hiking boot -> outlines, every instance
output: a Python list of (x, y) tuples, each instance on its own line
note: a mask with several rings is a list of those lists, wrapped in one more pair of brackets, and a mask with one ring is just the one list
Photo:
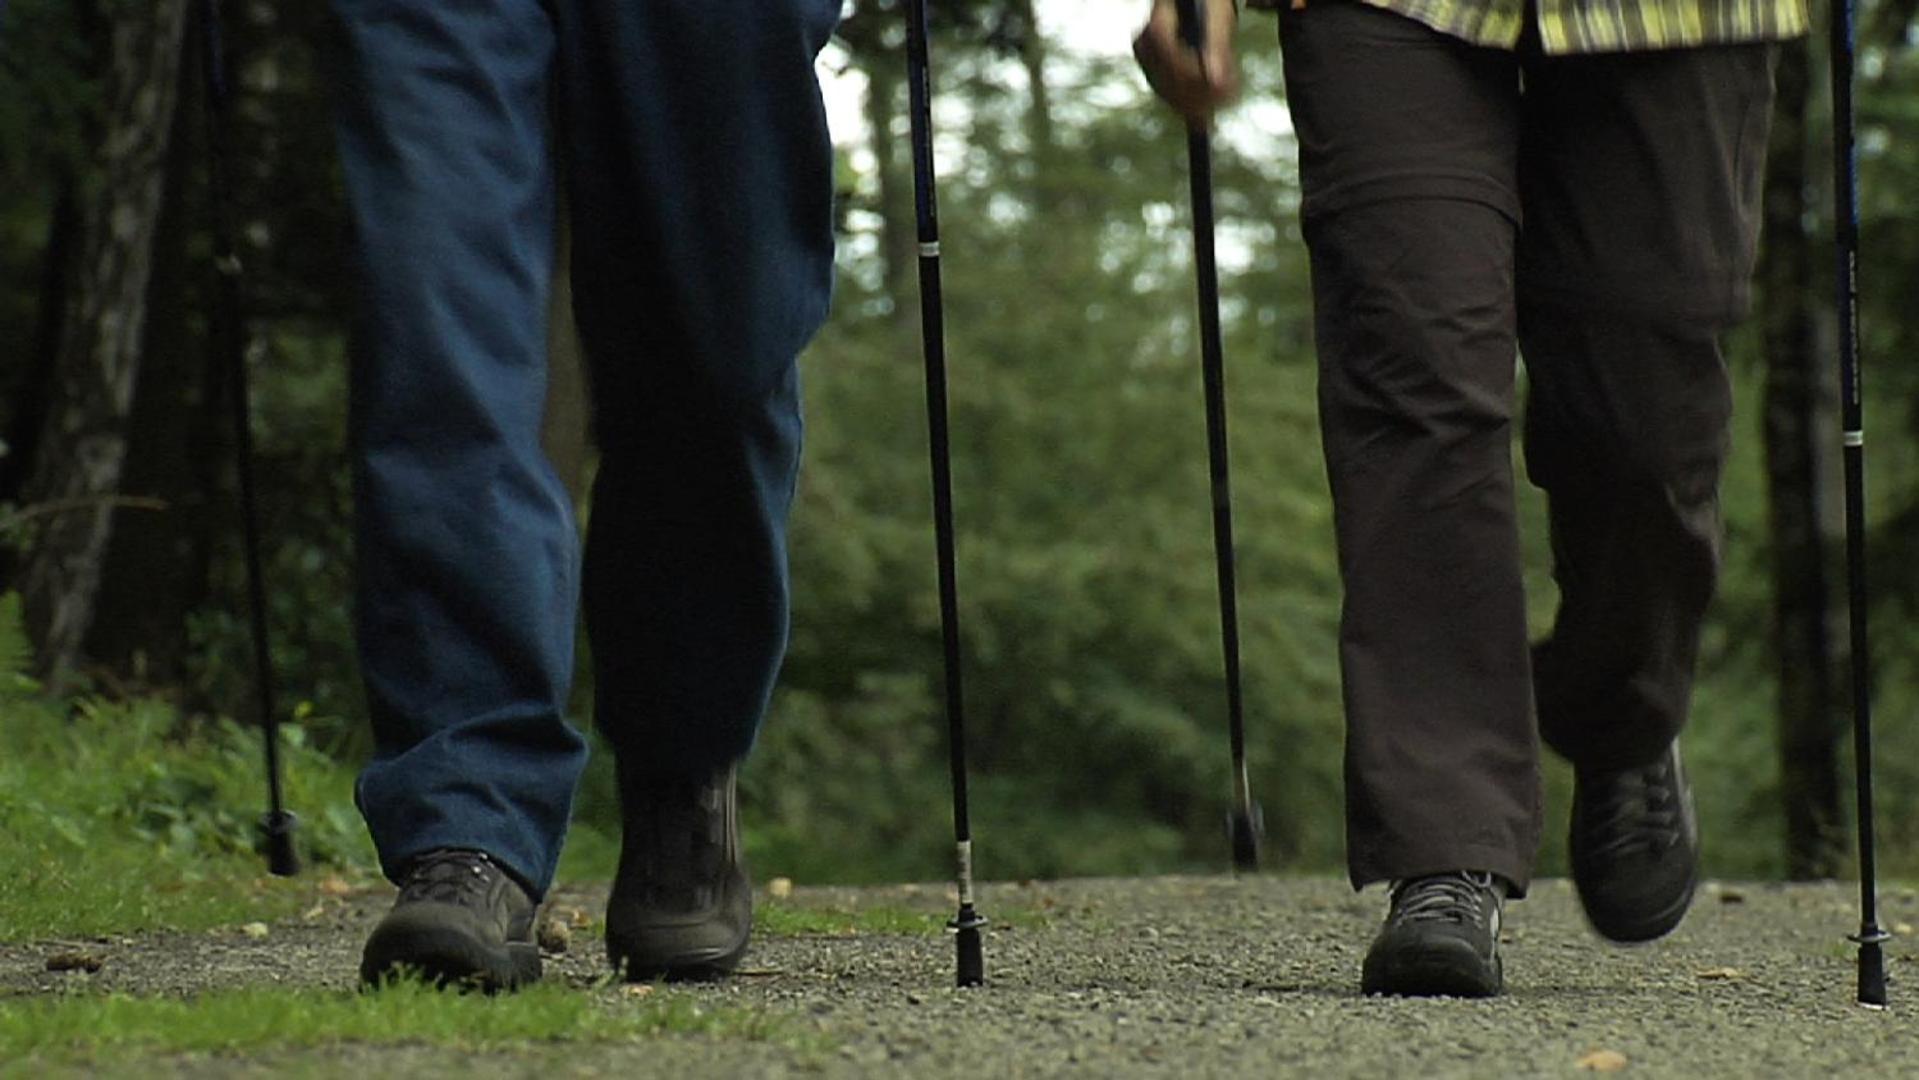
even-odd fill
[(1589, 922), (1600, 935), (1619, 943), (1646, 942), (1667, 934), (1679, 924), (1691, 904), (1698, 878), (1698, 828), (1692, 795), (1676, 740), (1659, 760), (1644, 766), (1605, 771), (1576, 771), (1569, 847), (1573, 879)]
[(1394, 882), (1389, 915), (1364, 959), (1361, 992), (1370, 995), (1488, 997), (1499, 995), (1504, 981), (1498, 945), (1505, 888), (1503, 880), (1489, 873), (1452, 872)]
[(751, 889), (739, 843), (735, 770), (730, 767), (705, 777), (622, 777), (621, 792), (623, 831), (621, 858), (607, 913), (606, 938), (609, 961), (628, 980), (696, 980), (716, 978), (733, 971), (746, 951), (751, 925)]
[(464, 983), (490, 992), (513, 989), (538, 979), (543, 968), (533, 934), (537, 905), (507, 872), (482, 851), (462, 849), (439, 849), (422, 854), (407, 865), (395, 904), (371, 934), (364, 948), (360, 974), (363, 983), (376, 986), (394, 977), (418, 977), (439, 986)]

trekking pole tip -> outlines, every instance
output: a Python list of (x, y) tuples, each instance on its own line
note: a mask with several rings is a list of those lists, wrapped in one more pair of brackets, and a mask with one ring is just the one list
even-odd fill
[(981, 930), (988, 921), (968, 905), (964, 905), (948, 926), (955, 931), (957, 954), (957, 986), (963, 988), (981, 986), (984, 982), (983, 944)]
[(1236, 810), (1229, 814), (1228, 826), (1235, 869), (1242, 872), (1254, 872), (1258, 870), (1263, 829), (1263, 811), (1256, 803), (1249, 807)]
[(295, 842), (298, 820), (293, 813), (278, 809), (263, 815), (260, 825), (265, 844), (269, 870), (274, 876), (291, 877), (300, 873), (301, 865)]
[(1859, 945), (1857, 999), (1859, 1004), (1872, 1008), (1885, 1008), (1888, 1003), (1887, 975), (1885, 967), (1883, 944), (1891, 936), (1882, 930), (1862, 934), (1855, 938)]

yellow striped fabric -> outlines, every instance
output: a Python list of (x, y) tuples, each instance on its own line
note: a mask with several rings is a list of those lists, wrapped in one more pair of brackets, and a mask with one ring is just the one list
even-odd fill
[[(1620, 52), (1786, 39), (1803, 35), (1809, 28), (1808, 0), (1536, 0), (1541, 43), (1548, 54)], [(1478, 45), (1511, 49), (1519, 43), (1527, 15), (1527, 0), (1364, 0), (1372, 5), (1404, 15), (1439, 31)]]

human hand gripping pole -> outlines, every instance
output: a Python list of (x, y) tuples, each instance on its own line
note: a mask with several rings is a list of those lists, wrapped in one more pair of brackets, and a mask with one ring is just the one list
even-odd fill
[(1239, 80), (1231, 33), (1218, 33), (1208, 39), (1191, 29), (1209, 22), (1213, 29), (1230, 24), (1238, 17), (1232, 0), (1200, 0), (1197, 4), (1180, 0), (1154, 0), (1147, 23), (1134, 40), (1134, 54), (1154, 92), (1190, 123), (1203, 123), (1238, 96)]
[[(1264, 814), (1252, 798), (1246, 757), (1234, 542), (1219, 289), (1215, 246), (1211, 143), (1206, 120), (1188, 116), (1188, 141), (1210, 474), (1218, 592), (1234, 794), (1228, 825), (1234, 868), (1245, 872), (1257, 870)], [(1205, 18), (1198, 0), (1176, 0), (1180, 37), (1197, 56), (1208, 56)]]
[(264, 574), (256, 490), (239, 274), (241, 269), (235, 244), (227, 142), (230, 99), (218, 0), (202, 0), (202, 46), (206, 93), (206, 118), (215, 263), (218, 273), (212, 320), (213, 345), (231, 380), (230, 393), (248, 585), (248, 596), (259, 718), (261, 726), (270, 806), (260, 823), (269, 870), (277, 876), (294, 876), (301, 869), (295, 839), (297, 819), (284, 805), (278, 717), (267, 625)]
[(956, 937), (958, 987), (978, 986), (984, 982), (982, 930), (987, 921), (975, 908), (968, 799), (951, 478), (936, 182), (932, 145), (928, 0), (910, 0), (906, 3), (911, 126), (919, 248), (919, 274), (944, 665), (945, 695), (954, 813), (958, 912), (949, 925)]
[(1855, 10), (1853, 0), (1836, 0), (1832, 5), (1830, 72), (1834, 115), (1836, 276), (1842, 403), (1845, 527), (1848, 576), (1851, 670), (1858, 830), (1861, 922), (1859, 932), (1851, 938), (1858, 946), (1857, 1001), (1864, 1006), (1882, 1008), (1888, 1003), (1884, 945), (1891, 937), (1878, 923), (1872, 785), (1872, 739), (1865, 539), (1864, 434), (1860, 359), (1858, 262), (1859, 224), (1855, 110), (1854, 104)]

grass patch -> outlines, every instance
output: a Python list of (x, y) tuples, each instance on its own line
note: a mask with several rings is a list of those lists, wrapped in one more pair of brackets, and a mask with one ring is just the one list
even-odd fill
[(313, 902), (315, 879), (326, 872), (361, 878), (371, 874), (371, 847), (347, 797), (352, 775), (296, 739), (288, 740), (290, 802), (305, 811), (300, 837), (304, 856), (314, 871), (293, 882), (269, 878), (255, 849), (254, 817), (259, 800), (258, 736), (227, 724), (182, 731), (178, 716), (161, 702), (80, 706), (69, 716), (48, 716), (48, 703), (0, 698), (0, 940), (109, 934), (162, 929), (194, 930), (292, 915)]
[(349, 1043), (373, 1045), (420, 1044), (478, 1051), (524, 1049), (548, 1043), (610, 1043), (669, 1035), (801, 1045), (809, 1038), (784, 1018), (760, 1011), (705, 1003), (689, 994), (663, 990), (638, 997), (597, 995), (562, 985), (540, 984), (516, 994), (496, 997), (442, 992), (412, 984), (398, 984), (375, 994), (311, 990), (234, 990), (190, 998), (147, 998), (127, 996), (72, 996), (0, 1003), (0, 1057), (10, 1075), (35, 1065), (92, 1065), (162, 1054), (256, 1052), (305, 1049)]
[(945, 917), (890, 905), (858, 910), (843, 908), (820, 908), (780, 903), (756, 905), (754, 923), (756, 932), (769, 937), (795, 937), (816, 936), (849, 937), (873, 935), (925, 936), (945, 932)]
[[(22, 672), (25, 649), (17, 596), (0, 596), (0, 940), (100, 935), (166, 928), (192, 930), (285, 916), (313, 903), (313, 875), (296, 883), (267, 878), (258, 852), (255, 823), (265, 795), (258, 732), (226, 721), (188, 719), (167, 702), (151, 699), (121, 702), (50, 699)], [(352, 771), (308, 744), (297, 724), (286, 727), (283, 747), (289, 803), (303, 814), (300, 843), (309, 866), (360, 878), (371, 873), (373, 850), (351, 801)]]

